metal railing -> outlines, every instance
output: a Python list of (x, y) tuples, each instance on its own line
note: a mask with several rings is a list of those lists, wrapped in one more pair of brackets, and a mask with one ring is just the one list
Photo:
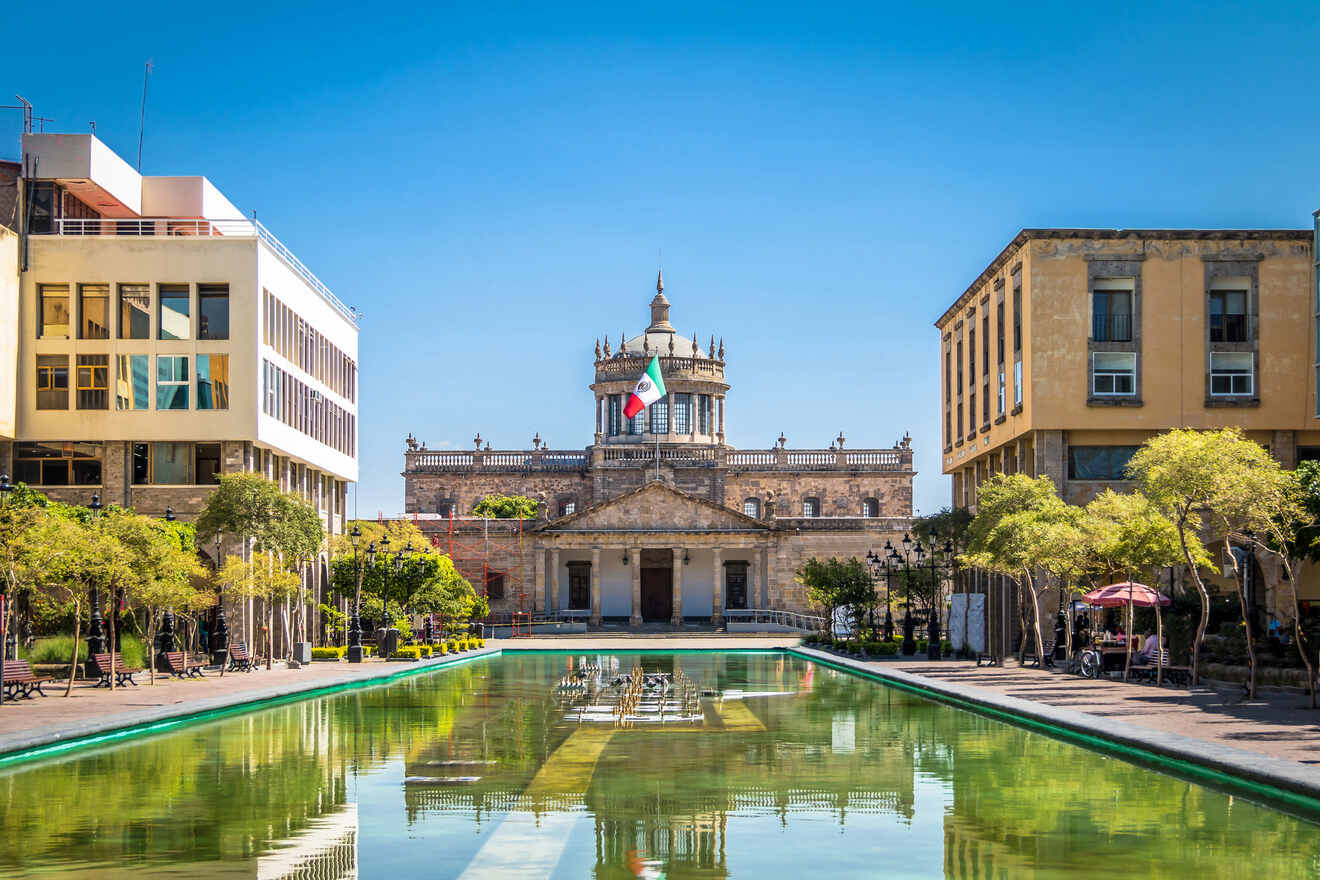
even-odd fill
[(1093, 314), (1092, 331), (1092, 340), (1099, 342), (1109, 341), (1118, 342), (1132, 341), (1132, 314), (1124, 313), (1100, 314)]
[(320, 279), (294, 255), (292, 251), (258, 221), (254, 219), (136, 218), (62, 218), (56, 221), (55, 234), (63, 236), (116, 236), (133, 237), (144, 236), (193, 238), (200, 237), (256, 237), (344, 317), (357, 325), (358, 315), (338, 299)]
[(1209, 338), (1211, 342), (1245, 343), (1251, 341), (1253, 324), (1252, 316), (1245, 314), (1219, 314), (1211, 313), (1209, 324)]
[(750, 623), (769, 623), (807, 632), (824, 632), (827, 620), (822, 616), (804, 614), (791, 611), (772, 609), (724, 609), (723, 616), (726, 621), (733, 620)]

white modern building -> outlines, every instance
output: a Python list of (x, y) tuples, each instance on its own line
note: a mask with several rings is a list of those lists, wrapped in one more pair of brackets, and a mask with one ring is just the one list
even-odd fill
[[(195, 517), (221, 472), (258, 471), (316, 505), (331, 533), (343, 531), (347, 483), (357, 480), (357, 317), (295, 255), (255, 220), (246, 218), (206, 177), (143, 176), (90, 134), (25, 134), (23, 138), (17, 240), (0, 240), (0, 271), (16, 262), (16, 318), (2, 323), (0, 381), (12, 369), (16, 380), (0, 382), (0, 471), (57, 499), (86, 504), (92, 495), (157, 516), (171, 508), (180, 519)], [(4, 387), (14, 387), (12, 431), (6, 431)], [(9, 308), (3, 289), (0, 281), (0, 309)]]

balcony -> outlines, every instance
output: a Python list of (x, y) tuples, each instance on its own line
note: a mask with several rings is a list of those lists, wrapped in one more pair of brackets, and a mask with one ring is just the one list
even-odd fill
[(1128, 313), (1113, 313), (1111, 314), (1093, 314), (1092, 340), (1096, 342), (1132, 342), (1132, 316)]
[(104, 218), (97, 219), (65, 218), (57, 219), (50, 233), (33, 232), (35, 236), (89, 237), (93, 236), (134, 238), (147, 237), (195, 239), (200, 238), (252, 238), (261, 242), (342, 316), (356, 326), (358, 322), (356, 313), (340, 301), (321, 280), (295, 256), (292, 251), (258, 221), (254, 219), (203, 219), (160, 217)]
[(1243, 343), (1250, 342), (1252, 337), (1252, 321), (1250, 315), (1240, 313), (1236, 314), (1211, 313), (1209, 324), (1209, 338), (1211, 342), (1232, 343)]

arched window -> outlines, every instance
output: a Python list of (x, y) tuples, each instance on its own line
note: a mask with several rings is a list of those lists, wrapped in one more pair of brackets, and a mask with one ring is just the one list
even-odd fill
[(803, 498), (803, 503), (802, 508), (804, 517), (820, 517), (820, 502), (818, 498), (812, 497)]
[(865, 498), (862, 504), (862, 516), (868, 518), (879, 517), (879, 507), (878, 500), (874, 498)]
[(761, 506), (760, 499), (752, 497), (744, 500), (743, 505), (743, 513), (747, 516), (759, 519), (761, 515)]

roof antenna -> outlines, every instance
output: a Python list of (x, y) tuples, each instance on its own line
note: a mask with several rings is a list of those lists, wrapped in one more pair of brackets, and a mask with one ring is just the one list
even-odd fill
[(149, 75), (152, 71), (153, 67), (153, 60), (149, 58), (145, 65), (139, 125), (139, 140), (137, 162), (137, 169), (140, 174), (141, 167), (145, 113), (145, 108), (147, 93), (147, 87)]
[(95, 137), (96, 131), (96, 124), (95, 120), (91, 120), (88, 124), (89, 124), (91, 134)]

